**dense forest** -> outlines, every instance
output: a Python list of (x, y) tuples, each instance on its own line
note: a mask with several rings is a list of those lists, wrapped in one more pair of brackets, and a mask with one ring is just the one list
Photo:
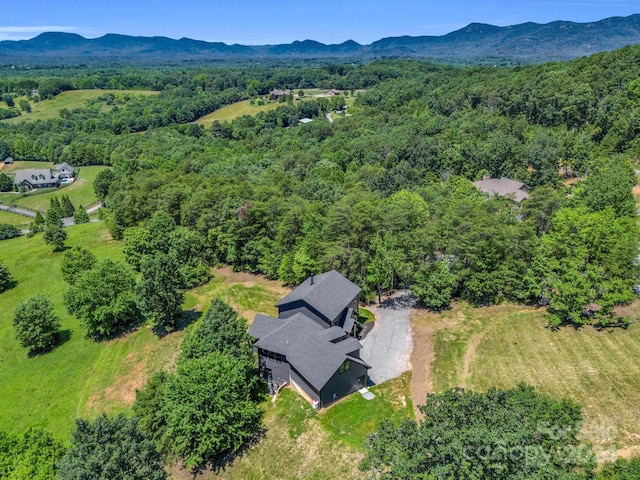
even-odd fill
[[(613, 306), (631, 301), (637, 272), (633, 165), (640, 152), (640, 48), (631, 47), (570, 62), (516, 68), (452, 67), (413, 61), (380, 61), (360, 66), (180, 69), (98, 72), (77, 69), (70, 77), (8, 78), (0, 80), (5, 97), (37, 90), (39, 98), (49, 98), (64, 90), (84, 88), (129, 89), (127, 93), (107, 93), (87, 107), (62, 111), (58, 119), (0, 126), (0, 153), (20, 159), (66, 161), (74, 165), (103, 164), (115, 167), (98, 179), (96, 188), (109, 204), (106, 219), (114, 237), (125, 239), (125, 247), (133, 256), (152, 252), (145, 225), (158, 210), (165, 212), (172, 222), (197, 234), (204, 262), (226, 264), (295, 285), (312, 272), (336, 269), (358, 282), (369, 299), (382, 289), (410, 285), (429, 308), (444, 308), (456, 297), (480, 306), (508, 300), (548, 306), (551, 323), (619, 324)], [(289, 100), (276, 109), (203, 128), (192, 121), (224, 105), (266, 94), (273, 88), (335, 87), (358, 96), (353, 107), (331, 124), (323, 114), (336, 108), (331, 99)], [(533, 188), (529, 199), (518, 206), (506, 198), (484, 196), (470, 183), (486, 174), (514, 178)], [(130, 89), (159, 90), (156, 96), (135, 96)], [(298, 124), (302, 117), (315, 118), (311, 124)]]

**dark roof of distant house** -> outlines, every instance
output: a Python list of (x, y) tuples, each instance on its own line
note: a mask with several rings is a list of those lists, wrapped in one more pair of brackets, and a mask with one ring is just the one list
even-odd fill
[(319, 312), (326, 316), (327, 319), (332, 320), (337, 317), (352, 300), (360, 293), (361, 289), (353, 283), (333, 269), (332, 271), (309, 277), (289, 294), (275, 305), (279, 307), (297, 301), (303, 301)]
[[(51, 170), (47, 169), (40, 169), (30, 168), (32, 169), (20, 170), (15, 172), (14, 180), (14, 184), (19, 184), (25, 181), (33, 185), (47, 184), (58, 181), (52, 174)], [(41, 180), (40, 176), (45, 177)], [(35, 175), (35, 179), (31, 178)]]
[(322, 389), (344, 361), (351, 360), (370, 368), (363, 360), (349, 355), (362, 347), (359, 341), (352, 337), (346, 336), (340, 327), (326, 329), (302, 313), (299, 313), (287, 319), (277, 319), (263, 315), (257, 315), (249, 331), (250, 336), (258, 338), (255, 346), (259, 348), (284, 355), (288, 363), (296, 370), (318, 391)]
[(520, 202), (527, 198), (528, 198), (528, 188), (524, 183), (503, 177), (499, 179), (490, 178), (477, 181), (473, 183), (478, 189), (485, 193), (503, 196), (512, 196), (515, 201)]

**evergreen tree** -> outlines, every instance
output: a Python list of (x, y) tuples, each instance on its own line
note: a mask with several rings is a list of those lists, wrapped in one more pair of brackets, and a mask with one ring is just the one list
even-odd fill
[(81, 204), (78, 208), (74, 213), (73, 216), (75, 225), (76, 224), (80, 224), (87, 223), (90, 221), (90, 218), (86, 211)]
[(73, 216), (75, 211), (75, 208), (71, 202), (67, 194), (62, 196), (62, 201), (60, 205), (61, 207), (62, 217), (64, 218)]

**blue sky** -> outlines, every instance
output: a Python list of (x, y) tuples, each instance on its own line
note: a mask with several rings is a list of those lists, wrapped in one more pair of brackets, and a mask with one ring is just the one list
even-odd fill
[(24, 2), (6, 0), (0, 11), (0, 40), (14, 40), (31, 38), (45, 31), (75, 32), (91, 39), (108, 33), (147, 36), (187, 37), (202, 40), (254, 45), (261, 44), (290, 43), (295, 40), (313, 39), (326, 43), (340, 43), (349, 39), (366, 44), (384, 37), (406, 35), (441, 35), (463, 27), (474, 21), (502, 26), (528, 22), (545, 23), (556, 20), (583, 22), (595, 21), (612, 16), (625, 16), (640, 12), (639, 0), (499, 0), (479, 1), (457, 0), (333, 0), (260, 2), (256, 0), (153, 0), (31, 0)]

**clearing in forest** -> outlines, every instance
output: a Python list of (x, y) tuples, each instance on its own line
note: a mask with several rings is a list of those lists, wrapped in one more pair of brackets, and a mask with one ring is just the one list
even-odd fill
[[(67, 195), (76, 209), (80, 204), (85, 207), (98, 200), (93, 188), (93, 183), (96, 177), (99, 172), (110, 167), (100, 166), (83, 166), (79, 167), (72, 165), (77, 170), (77, 175), (73, 183), (69, 184), (64, 184), (57, 188), (35, 189), (29, 192), (23, 194), (19, 194), (11, 192), (0, 194), (0, 199), (4, 204), (27, 207), (31, 209), (39, 210), (44, 215), (49, 207), (51, 198), (56, 196), (60, 199), (63, 195)], [(18, 165), (12, 171), (23, 169), (36, 168), (53, 168), (53, 164), (48, 162), (15, 162), (13, 166)]]
[(465, 304), (456, 304), (452, 309), (439, 313), (415, 310), (413, 317), (414, 339), (412, 389), (414, 405), (424, 404), (427, 392), (440, 392), (448, 388), (459, 386), (474, 390), (485, 391), (491, 387), (512, 388), (521, 382), (527, 382), (541, 392), (558, 398), (567, 397), (573, 399), (583, 407), (585, 439), (593, 444), (597, 452), (612, 452), (625, 457), (640, 453), (640, 418), (637, 414), (637, 406), (640, 402), (640, 365), (637, 360), (640, 349), (640, 301), (625, 309), (631, 320), (630, 328), (599, 331), (591, 327), (550, 329), (544, 317), (545, 310), (516, 305), (504, 305), (482, 308), (473, 308)]
[[(90, 89), (88, 90), (74, 90), (62, 92), (52, 99), (48, 100), (42, 100), (38, 102), (30, 102), (32, 110), (30, 113), (23, 112), (20, 116), (2, 120), (7, 123), (18, 123), (22, 121), (28, 121), (45, 120), (53, 118), (58, 118), (62, 109), (70, 110), (76, 108), (84, 108), (103, 95), (110, 93), (123, 99), (122, 102), (126, 103), (126, 98), (132, 98), (138, 96), (157, 95), (160, 92), (145, 90), (114, 90)], [(109, 105), (104, 102), (97, 102), (96, 104), (101, 111), (109, 111), (116, 103)], [(21, 99), (25, 99), (27, 97), (19, 97), (15, 99), (16, 106)]]

